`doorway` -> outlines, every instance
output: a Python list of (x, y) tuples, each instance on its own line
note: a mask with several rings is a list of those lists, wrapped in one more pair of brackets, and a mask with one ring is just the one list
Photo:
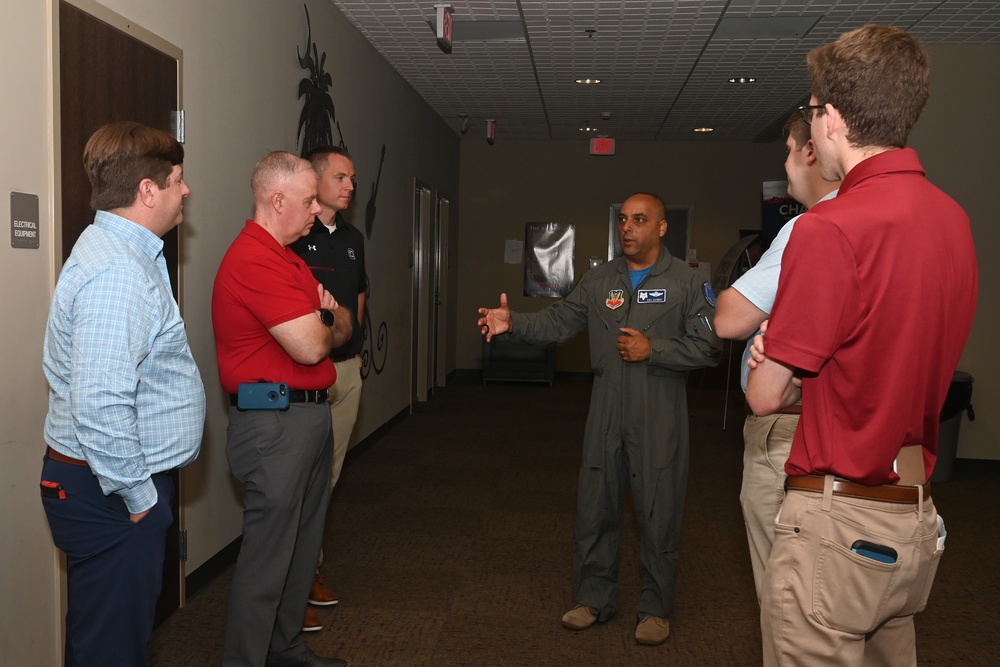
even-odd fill
[(434, 288), (431, 255), (433, 229), (432, 225), (433, 201), (431, 188), (415, 178), (413, 225), (412, 268), (411, 363), (411, 413), (414, 403), (427, 401), (432, 373), (431, 314)]
[(447, 365), (447, 306), (449, 255), (448, 249), (450, 210), (450, 201), (447, 195), (439, 191), (436, 200), (436, 211), (434, 229), (434, 293), (432, 326), (433, 336), (433, 387), (442, 387), (446, 386)]
[[(180, 85), (181, 51), (118, 15), (90, 0), (63, 1), (59, 3), (58, 35), (59, 51), (59, 165), (60, 183), (61, 261), (66, 261), (82, 231), (93, 221), (94, 213), (90, 206), (90, 185), (82, 165), (83, 148), (91, 135), (98, 127), (110, 122), (130, 119), (174, 134), (176, 113), (180, 106)], [(172, 475), (176, 490), (172, 509), (175, 521), (168, 532), (162, 591), (158, 603), (156, 623), (160, 622), (181, 604), (183, 588), (179, 525), (181, 488), (175, 471)], [(179, 227), (164, 236), (164, 253), (173, 294), (179, 303), (180, 261)]]

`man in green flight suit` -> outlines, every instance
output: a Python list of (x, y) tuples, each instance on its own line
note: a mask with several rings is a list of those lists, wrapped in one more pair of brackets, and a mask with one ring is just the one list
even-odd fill
[(609, 619), (617, 610), (617, 576), (622, 528), (622, 506), (626, 485), (631, 485), (636, 513), (642, 533), (640, 556), (643, 579), (635, 637), (640, 644), (657, 645), (667, 640), (674, 599), (679, 539), (689, 462), (688, 417), (684, 371), (718, 365), (721, 355), (718, 339), (712, 329), (715, 301), (710, 283), (701, 283), (695, 271), (669, 253), (660, 241), (667, 229), (664, 201), (652, 194), (636, 193), (623, 202), (618, 221), (618, 236), (624, 255), (589, 271), (565, 299), (535, 314), (510, 312), (505, 294), (501, 294), (499, 309), (480, 308), (478, 324), (487, 338), (508, 332), (535, 342), (565, 341), (588, 328), (594, 379), (580, 471), (574, 557), (574, 593), (577, 605), (562, 617), (563, 626), (578, 631)]

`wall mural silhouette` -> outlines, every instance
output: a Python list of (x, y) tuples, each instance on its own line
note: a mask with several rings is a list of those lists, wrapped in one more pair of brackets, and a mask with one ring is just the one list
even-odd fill
[[(296, 47), (296, 54), (301, 68), (310, 74), (299, 82), (298, 99), (304, 99), (295, 141), (301, 145), (300, 153), (303, 157), (316, 147), (334, 145), (332, 129), (335, 125), (339, 136), (338, 146), (348, 151), (340, 125), (336, 119), (335, 106), (330, 93), (333, 78), (325, 70), (326, 52), (319, 53), (317, 45), (311, 38), (311, 24), (308, 7), (304, 5), (307, 24), (307, 42), (303, 56)], [(362, 377), (366, 379), (373, 369), (377, 375), (384, 370), (386, 362), (388, 334), (386, 321), (382, 321), (378, 326), (377, 337), (373, 337), (372, 312), (372, 289), (370, 276), (363, 321)], [(386, 154), (386, 145), (382, 144), (377, 177), (372, 183), (365, 211), (365, 234), (367, 239), (371, 241), (376, 215), (376, 202), (382, 170)]]
[[(311, 41), (311, 25), (308, 9), (304, 4), (307, 23), (307, 43), (304, 57), (296, 50), (300, 66), (309, 72), (309, 76), (300, 81), (298, 91), (298, 99), (305, 98), (298, 125), (297, 142), (301, 136), (301, 156), (305, 157), (312, 149), (326, 145), (333, 145), (332, 128), (331, 123), (335, 121), (335, 108), (329, 92), (332, 82), (332, 76), (324, 70), (326, 55), (325, 50), (320, 56), (316, 43)], [(346, 148), (341, 136), (340, 147)]]

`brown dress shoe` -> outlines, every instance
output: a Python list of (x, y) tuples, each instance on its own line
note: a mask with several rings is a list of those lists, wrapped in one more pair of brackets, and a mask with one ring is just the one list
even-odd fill
[(313, 605), (320, 606), (325, 606), (336, 605), (339, 601), (337, 595), (323, 583), (317, 571), (309, 593), (308, 602)]
[(321, 630), (323, 627), (322, 623), (314, 610), (307, 606), (305, 610), (304, 619), (302, 629), (303, 632), (313, 632)]
[(583, 630), (589, 628), (596, 622), (597, 618), (587, 605), (578, 605), (564, 614), (561, 619), (564, 627), (573, 630)]
[(669, 637), (669, 619), (661, 617), (651, 616), (647, 616), (639, 621), (635, 633), (635, 637), (638, 643), (645, 645), (655, 646), (663, 643)]

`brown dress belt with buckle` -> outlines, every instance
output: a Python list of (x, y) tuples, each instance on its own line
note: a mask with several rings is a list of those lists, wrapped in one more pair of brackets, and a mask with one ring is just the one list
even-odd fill
[[(329, 396), (329, 389), (311, 390), (298, 390), (290, 389), (288, 392), (289, 403), (323, 403), (327, 401)], [(238, 406), (238, 394), (230, 394), (230, 402), (231, 406)]]
[(47, 446), (46, 455), (51, 459), (63, 463), (85, 467), (89, 467), (85, 461), (67, 456), (58, 452), (49, 446)]
[[(796, 403), (781, 409), (777, 410), (772, 414), (801, 415), (802, 411), (802, 403)], [(748, 403), (746, 403), (746, 408), (748, 416), (756, 416), (750, 407)]]
[[(895, 503), (914, 504), (919, 502), (918, 487), (914, 486), (883, 485), (877, 486), (868, 486), (835, 477), (833, 483), (833, 495)], [(824, 493), (825, 478), (821, 476), (788, 476), (786, 480), (786, 488), (815, 493)], [(924, 501), (930, 498), (930, 486), (929, 482), (922, 485)]]

